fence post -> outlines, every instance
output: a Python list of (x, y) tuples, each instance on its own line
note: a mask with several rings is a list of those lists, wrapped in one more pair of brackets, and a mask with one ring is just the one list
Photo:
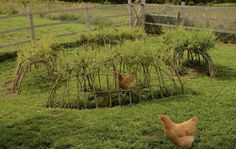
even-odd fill
[(177, 24), (178, 26), (181, 25), (181, 14), (182, 13), (178, 12), (177, 17)]
[(36, 40), (35, 39), (34, 25), (33, 21), (33, 17), (32, 10), (31, 6), (27, 6), (27, 11), (29, 22), (29, 28), (31, 40), (32, 41)]
[(85, 24), (88, 31), (90, 31), (90, 27), (89, 16), (89, 11), (88, 13), (89, 9), (88, 6), (85, 2), (84, 8), (84, 12)]
[(49, 0), (48, 2), (47, 0), (46, 5), (47, 10), (49, 10)]
[(145, 31), (145, 4), (146, 0), (141, 0), (141, 4), (140, 5), (141, 9), (141, 13), (142, 25), (142, 26)]
[(181, 23), (181, 15), (183, 19), (182, 18), (182, 25), (186, 24), (185, 23), (185, 17), (184, 10), (185, 2), (181, 2), (181, 11), (179, 15), (178, 13), (178, 21), (179, 25), (178, 23), (179, 26)]
[(128, 0), (129, 9), (130, 19), (130, 24), (132, 28), (134, 25), (134, 16), (133, 11), (134, 7), (132, 3), (132, 0)]
[(204, 15), (206, 22), (206, 27), (209, 28), (210, 27), (210, 23), (208, 17), (205, 15), (209, 13), (206, 12), (208, 11), (208, 7), (206, 6), (205, 5), (205, 9), (204, 12), (205, 10)]

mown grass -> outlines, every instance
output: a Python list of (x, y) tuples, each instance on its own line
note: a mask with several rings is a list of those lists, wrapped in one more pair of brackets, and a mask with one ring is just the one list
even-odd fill
[(81, 110), (59, 109), (46, 109), (45, 105), (47, 98), (49, 86), (44, 76), (44, 72), (33, 71), (24, 82), (23, 87), (23, 93), (19, 96), (13, 97), (6, 94), (6, 86), (9, 86), (7, 82), (11, 80), (14, 74), (16, 64), (13, 60), (0, 63), (0, 83), (1, 87), (0, 98), (0, 148), (98, 148), (175, 148), (166, 138), (162, 130), (159, 115), (163, 113), (170, 115), (176, 121), (180, 122), (186, 120), (194, 115), (199, 116), (199, 123), (195, 141), (193, 147), (198, 149), (205, 148), (227, 148), (231, 149), (236, 147), (236, 132), (235, 128), (236, 122), (235, 108), (236, 104), (236, 48), (232, 45), (218, 45), (210, 53), (216, 65), (218, 70), (216, 78), (211, 79), (206, 76), (201, 76), (183, 77), (186, 94), (174, 97), (164, 98), (129, 106), (109, 108), (105, 108), (96, 110)]

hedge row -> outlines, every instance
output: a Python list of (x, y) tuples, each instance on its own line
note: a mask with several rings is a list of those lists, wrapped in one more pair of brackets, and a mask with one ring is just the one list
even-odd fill
[(117, 28), (113, 29), (106, 29), (106, 31), (102, 30), (99, 30), (91, 32), (81, 33), (78, 38), (77, 40), (68, 42), (57, 43), (52, 45), (51, 47), (53, 50), (57, 50), (61, 49), (78, 47), (83, 45), (98, 46), (102, 46), (108, 44), (112, 45), (113, 44), (119, 44), (125, 41), (126, 40), (132, 40), (139, 39), (144, 37), (144, 34), (140, 31), (142, 30), (137, 29), (123, 28)]

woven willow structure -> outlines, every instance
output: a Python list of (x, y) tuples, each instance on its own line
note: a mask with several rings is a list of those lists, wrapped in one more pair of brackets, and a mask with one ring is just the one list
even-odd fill
[(207, 52), (203, 52), (200, 50), (196, 49), (190, 50), (192, 49), (184, 49), (174, 53), (173, 60), (175, 64), (179, 66), (183, 64), (186, 60), (191, 63), (197, 63), (199, 65), (206, 66), (207, 70), (208, 68), (208, 72), (210, 76), (210, 77), (214, 77), (216, 72), (216, 69), (214, 64), (211, 58)]
[[(162, 50), (158, 49), (156, 45), (152, 45), (144, 40), (140, 40), (144, 36), (139, 32), (125, 31), (120, 33), (116, 31), (108, 33), (101, 32), (91, 35), (81, 35), (81, 38), (75, 42), (60, 44), (56, 43), (48, 44), (44, 44), (40, 43), (32, 46), (32, 49), (24, 51), (18, 54), (18, 67), (13, 85), (13, 92), (19, 94), (21, 89), (21, 85), (26, 75), (33, 67), (37, 68), (43, 66), (48, 73), (50, 87), (48, 100), (46, 105), (49, 107), (74, 108), (81, 109), (89, 108), (110, 107), (135, 103), (145, 100), (150, 100), (183, 93), (183, 84), (172, 59), (164, 56)], [(127, 89), (121, 89), (119, 83), (119, 75), (128, 75), (132, 73), (134, 76), (134, 87)], [(129, 40), (129, 42), (125, 42), (125, 40)], [(137, 41), (133, 40), (140, 39)]]
[(207, 68), (210, 76), (211, 77), (215, 76), (216, 70), (216, 69), (212, 60), (208, 53), (208, 51), (214, 47), (216, 41), (216, 37), (214, 33), (208, 30), (185, 30), (185, 29), (181, 27), (176, 27), (178, 28), (167, 30), (165, 31), (163, 35), (163, 41), (166, 46), (167, 52), (173, 55), (173, 61), (176, 66), (183, 66), (183, 63), (188, 62), (190, 66), (193, 64)]
[(13, 93), (20, 94), (21, 85), (22, 85), (24, 77), (26, 76), (26, 74), (30, 72), (33, 66), (37, 67), (41, 66), (45, 66), (46, 70), (47, 69), (48, 75), (52, 81), (54, 77), (55, 66), (55, 62), (54, 57), (50, 56), (45, 56), (44, 54), (32, 56), (27, 62), (23, 63), (20, 63), (18, 66), (18, 67), (13, 83), (13, 89), (12, 87)]
[(58, 51), (69, 50), (67, 49), (78, 47), (92, 46), (96, 47), (103, 46), (107, 44), (114, 45), (118, 44), (122, 44), (126, 40), (133, 41), (139, 39), (143, 39), (144, 35), (141, 31), (136, 29), (132, 30), (129, 28), (121, 28), (113, 29), (115, 28), (110, 29), (108, 28), (105, 33), (103, 30), (80, 34), (78, 40), (72, 41), (58, 41), (51, 37), (43, 39), (40, 41), (34, 42), (30, 47), (19, 50), (17, 54), (17, 62), (18, 64), (16, 73), (13, 84), (13, 93), (19, 94), (21, 86), (23, 79), (27, 73), (31, 70), (32, 66), (38, 66), (42, 65), (46, 67), (50, 78), (52, 82), (56, 78), (57, 72), (57, 63), (56, 59)]
[[(157, 98), (161, 98), (167, 96), (183, 93), (183, 85), (179, 76), (176, 70), (173, 66), (170, 61), (166, 60), (166, 66), (168, 69), (163, 69), (157, 64), (153, 64), (147, 65), (143, 64), (129, 65), (122, 61), (122, 58), (115, 58), (111, 61), (109, 66), (99, 67), (89, 67), (85, 64), (78, 65), (78, 67), (74, 69), (68, 69), (63, 80), (61, 76), (53, 80), (55, 80), (51, 89), (48, 101), (47, 106), (52, 107), (85, 108), (111, 107), (116, 105), (120, 105), (129, 104), (140, 102), (143, 100), (147, 100)], [(131, 72), (135, 72), (136, 75), (135, 80), (135, 87), (129, 90), (121, 89), (119, 87), (119, 83), (118, 74), (128, 74)], [(144, 95), (148, 95), (145, 98)]]

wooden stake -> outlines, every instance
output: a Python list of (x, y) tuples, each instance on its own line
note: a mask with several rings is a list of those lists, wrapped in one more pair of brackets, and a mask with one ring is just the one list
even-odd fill
[(29, 25), (30, 33), (31, 41), (34, 41), (35, 40), (35, 36), (34, 27), (33, 18), (31, 6), (27, 6), (27, 12), (29, 21)]
[(145, 30), (145, 20), (146, 22), (145, 17), (145, 0), (141, 0), (140, 9), (141, 7), (140, 11), (141, 9), (141, 13), (142, 25), (144, 32)]
[(85, 76), (83, 72), (83, 80), (82, 78), (83, 82), (81, 84), (82, 86), (81, 87), (83, 99), (85, 108), (87, 109), (87, 105), (85, 99), (86, 101), (84, 89), (85, 82), (86, 80), (85, 81)]
[(160, 74), (157, 68), (157, 66), (155, 66), (155, 68), (158, 78), (160, 89), (161, 99), (163, 96), (162, 86)]
[(112, 100), (110, 90), (109, 77), (107, 73), (106, 78), (107, 84), (107, 88), (109, 95), (109, 106), (112, 107)]
[(132, 98), (131, 91), (129, 91), (129, 103), (132, 104)]
[(80, 83), (79, 73), (77, 73), (77, 78), (76, 76), (77, 82), (77, 100), (79, 103), (80, 99), (80, 87), (81, 81)]
[(96, 103), (96, 107), (98, 110), (99, 106), (98, 108), (98, 102), (96, 94), (95, 81), (95, 79), (93, 79), (93, 86), (92, 84), (93, 88), (94, 98)]
[(85, 2), (84, 8), (84, 12), (85, 24), (88, 31), (90, 31), (90, 27), (89, 16), (89, 11), (88, 13), (89, 9), (88, 6)]
[(129, 9), (130, 17), (130, 26), (133, 27), (134, 25), (134, 16), (133, 12), (134, 6), (133, 8), (132, 0), (128, 0)]
[(102, 89), (101, 82), (100, 69), (99, 67), (98, 69), (98, 77), (99, 85), (100, 89)]
[[(118, 96), (119, 106), (121, 106), (121, 98), (120, 93), (119, 82), (117, 82), (116, 89), (118, 92)], [(117, 73), (116, 75), (116, 81), (118, 81), (119, 80), (118, 75)]]

